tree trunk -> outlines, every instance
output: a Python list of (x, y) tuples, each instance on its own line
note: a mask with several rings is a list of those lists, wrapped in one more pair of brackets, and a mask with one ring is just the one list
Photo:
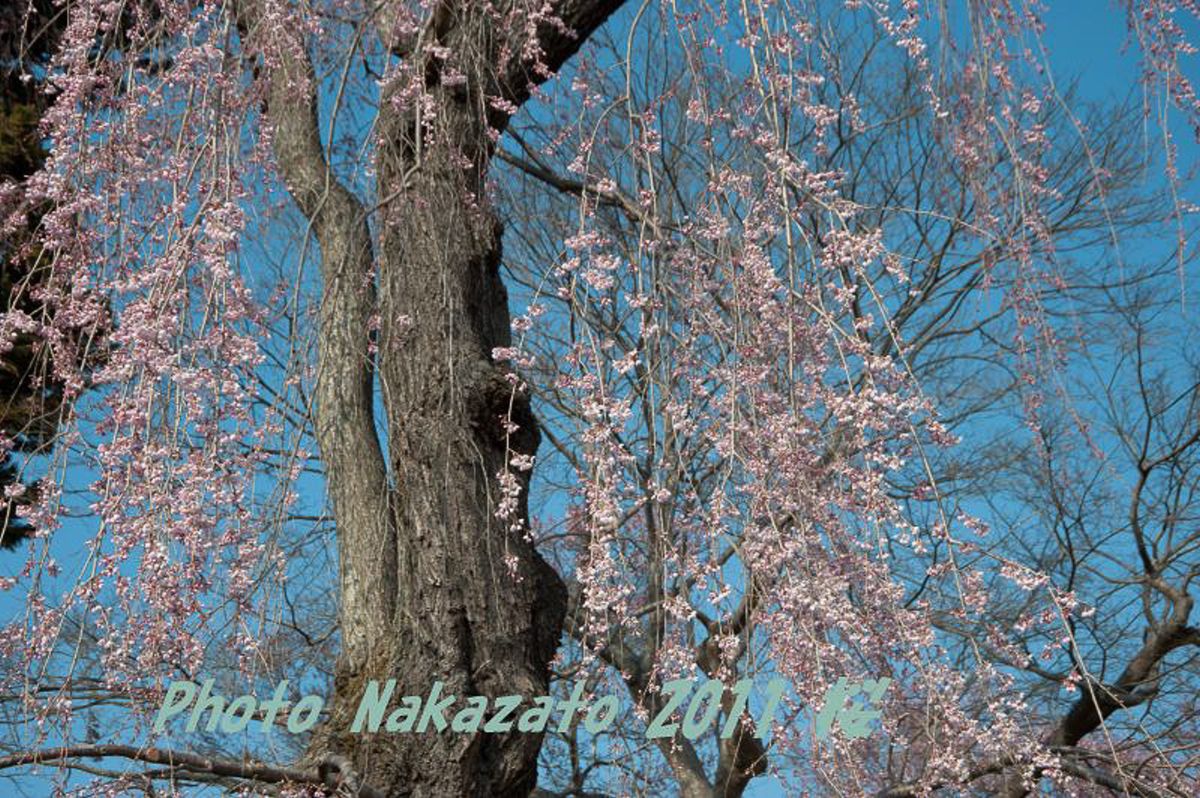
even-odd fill
[[(367, 784), (390, 796), (527, 796), (535, 787), (541, 737), (533, 733), (351, 733), (351, 726), (368, 682), (396, 679), (395, 696), (428, 694), (435, 680), (460, 699), (446, 717), (459, 710), (462, 696), (545, 695), (567, 605), (563, 582), (525, 538), (527, 472), (514, 471), (521, 492), (508, 519), (495, 516), (504, 492), (499, 478), (513, 454), (534, 455), (540, 435), (526, 395), (517, 391), (491, 357), (494, 348), (510, 345), (510, 318), (500, 273), (501, 229), (486, 203), (484, 181), (493, 146), (488, 127), (500, 132), (508, 119), (488, 102), (497, 98), (518, 106), (548, 73), (523, 62), (497, 69), (502, 51), (522, 53), (523, 25), (502, 42), (492, 16), (480, 9), (439, 4), (410, 59), (422, 59), (427, 104), (402, 110), (387, 90), (380, 106), (378, 246), (374, 248), (364, 206), (331, 175), (320, 141), (313, 72), (295, 31), (271, 31), (274, 60), (267, 110), (281, 172), (294, 199), (311, 221), (321, 250), (323, 289), (316, 402), (316, 431), (338, 530), (343, 651), (336, 666), (328, 720), (314, 735), (308, 757), (344, 756)], [(556, 70), (620, 4), (619, 0), (567, 0), (554, 9), (571, 32), (550, 21), (536, 27), (544, 67)], [(367, 344), (378, 279), (378, 375), (388, 432), (384, 455), (373, 417), (375, 362)], [(237, 11), (243, 35), (252, 37), (263, 19), (254, 0), (243, 0)], [(437, 71), (448, 62), (467, 75), (466, 85), (444, 86)], [(428, 54), (430, 44), (450, 50), (446, 62)]]

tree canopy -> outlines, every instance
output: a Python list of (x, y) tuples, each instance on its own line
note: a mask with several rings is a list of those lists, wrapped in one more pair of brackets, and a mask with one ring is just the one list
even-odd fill
[[(1194, 170), (1200, 109), (1191, 78), (1200, 7), (1176, 0), (1130, 0), (1064, 10), (1016, 0), (757, 0), (737, 3), (528, 0), (24, 0), (0, 11), (0, 385), (2, 777), (16, 790), (80, 795), (641, 796), (1195, 795), (1200, 775), (1200, 632), (1192, 592), (1200, 572), (1200, 361), (1196, 360)], [(1088, 48), (1068, 43), (1071, 24), (1118, 36), (1107, 78), (1078, 74)]]

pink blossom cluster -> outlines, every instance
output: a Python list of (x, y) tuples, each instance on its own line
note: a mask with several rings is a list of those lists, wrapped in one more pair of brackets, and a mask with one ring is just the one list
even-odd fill
[[(121, 21), (130, 48), (98, 61), (92, 49), (97, 38), (114, 29), (123, 6), (100, 0), (71, 4), (62, 46), (50, 70), (54, 103), (42, 122), (52, 146), (47, 166), (24, 186), (31, 200), (48, 206), (38, 240), (53, 274), (44, 291), (56, 311), (49, 322), (4, 314), (0, 329), (37, 332), (53, 345), (70, 340), (67, 331), (114, 316), (107, 359), (93, 375), (81, 374), (76, 357), (54, 357), (60, 378), (75, 393), (90, 384), (63, 439), (83, 455), (78, 464), (90, 474), (91, 518), (62, 524), (62, 490), (45, 490), (33, 519), (41, 536), (25, 570), (29, 600), (23, 630), (6, 629), (4, 651), (21, 660), (36, 689), (38, 675), (57, 672), (62, 649), (74, 645), (64, 623), (69, 616), (83, 622), (94, 638), (101, 682), (111, 689), (135, 694), (148, 683), (206, 666), (218, 628), (241, 630), (222, 634), (230, 658), (250, 668), (258, 643), (245, 624), (259, 606), (259, 579), (278, 562), (265, 546), (254, 498), (255, 481), (266, 459), (261, 446), (276, 430), (270, 414), (255, 413), (261, 309), (242, 275), (239, 258), (248, 202), (257, 190), (259, 154), (244, 136), (260, 100), (228, 53), (231, 31), (221, 3), (166, 2), (159, 5), (160, 16)], [(70, 707), (39, 697), (28, 689), (31, 717), (59, 719), (61, 739), (70, 739)], [(77, 561), (74, 581), (61, 590), (47, 566), (45, 545)], [(138, 54), (149, 51), (171, 64), (159, 71)], [(80, 546), (80, 526), (86, 527), (86, 546)]]

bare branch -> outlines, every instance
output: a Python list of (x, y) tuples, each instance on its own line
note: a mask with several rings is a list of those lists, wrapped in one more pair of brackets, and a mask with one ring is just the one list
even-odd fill
[(141, 748), (129, 745), (111, 744), (86, 744), (67, 747), (36, 750), (0, 757), (0, 770), (32, 764), (44, 764), (79, 758), (93, 758), (114, 757), (166, 766), (174, 771), (244, 779), (270, 784), (295, 783), (318, 785), (334, 790), (350, 788), (350, 794), (359, 798), (383, 798), (384, 793), (369, 786), (361, 785), (358, 775), (343, 757), (331, 757), (322, 762), (315, 771), (296, 769), (254, 762), (209, 757), (197, 753), (152, 747)]

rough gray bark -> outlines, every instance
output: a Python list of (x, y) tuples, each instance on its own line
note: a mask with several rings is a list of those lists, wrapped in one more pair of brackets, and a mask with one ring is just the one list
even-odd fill
[[(367, 784), (390, 796), (527, 796), (536, 786), (538, 734), (351, 734), (348, 730), (367, 681), (397, 679), (397, 694), (425, 694), (437, 679), (454, 695), (546, 694), (550, 663), (559, 641), (567, 598), (561, 580), (522, 535), (494, 516), (508, 452), (533, 454), (539, 433), (526, 396), (513, 390), (490, 352), (509, 343), (509, 310), (499, 273), (501, 229), (482, 198), (491, 149), (486, 126), (503, 129), (506, 118), (488, 107), (488, 96), (521, 104), (540, 77), (528, 64), (495, 68), (504, 46), (522, 50), (475, 7), (442, 3), (417, 41), (397, 45), (397, 52), (423, 70), (436, 113), (431, 128), (413, 112), (395, 112), (383, 98), (379, 121), (383, 142), (378, 156), (379, 242), (372, 241), (364, 205), (331, 175), (321, 147), (311, 66), (298, 46), (284, 47), (269, 76), (268, 115), (281, 174), (320, 245), (323, 283), (315, 425), (338, 531), (343, 650), (337, 665), (329, 721), (313, 740), (309, 758), (345, 756)], [(575, 35), (544, 24), (538, 32), (547, 68), (557, 69), (618, 6), (622, 0), (565, 0), (556, 10)], [(377, 306), (381, 319), (378, 373), (389, 431), (385, 455), (371, 414), (375, 369), (368, 351), (368, 319)], [(452, 62), (469, 77), (466, 86), (443, 87), (428, 46), (450, 47)], [(259, 18), (255, 0), (243, 0), (238, 10), (240, 27), (252, 42)], [(521, 429), (507, 436), (499, 420), (510, 414)], [(505, 566), (505, 556), (515, 556), (515, 573)], [(527, 518), (523, 497), (516, 516)], [(378, 302), (371, 281), (377, 275)]]

